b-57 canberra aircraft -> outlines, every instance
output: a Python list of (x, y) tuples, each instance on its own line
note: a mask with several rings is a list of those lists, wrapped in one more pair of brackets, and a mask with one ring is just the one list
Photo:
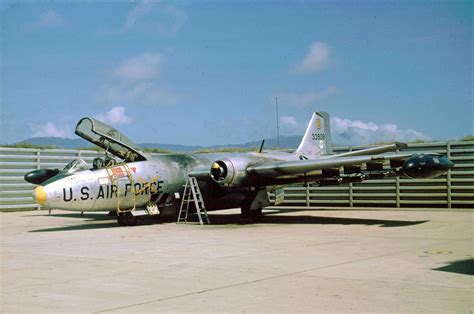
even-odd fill
[[(432, 178), (445, 173), (454, 166), (447, 157), (436, 154), (416, 154), (399, 152), (406, 144), (396, 142), (391, 144), (338, 154), (333, 153), (331, 139), (329, 114), (323, 112), (314, 112), (299, 146), (294, 152), (278, 151), (262, 151), (239, 153), (183, 154), (167, 154), (151, 156), (143, 152), (126, 137), (113, 128), (93, 118), (85, 117), (77, 123), (75, 134), (106, 150), (106, 159), (96, 158), (91, 169), (82, 158), (71, 162), (62, 170), (54, 169), (40, 169), (25, 174), (25, 180), (38, 186), (34, 189), (33, 199), (45, 208), (82, 211), (116, 211), (119, 225), (135, 225), (139, 215), (177, 216), (182, 202), (184, 187), (189, 177), (194, 177), (200, 189), (207, 211), (240, 207), (242, 218), (255, 219), (261, 216), (262, 208), (269, 205), (268, 191), (280, 191), (284, 185), (297, 184), (336, 185), (395, 176), (415, 178)], [(116, 159), (108, 157), (108, 153), (113, 154)], [(117, 158), (122, 162), (116, 163)]]

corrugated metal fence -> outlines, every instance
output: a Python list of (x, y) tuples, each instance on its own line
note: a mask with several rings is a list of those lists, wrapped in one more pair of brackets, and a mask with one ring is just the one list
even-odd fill
[[(450, 208), (455, 207), (474, 208), (474, 142), (458, 142), (411, 144), (403, 151), (418, 152), (435, 152), (447, 155), (456, 164), (453, 170), (446, 175), (435, 179), (425, 180), (418, 180), (394, 178), (382, 180), (373, 180), (360, 183), (338, 186), (319, 187), (315, 186), (293, 186), (285, 188), (285, 201), (283, 205), (358, 207), (372, 206), (379, 207), (431, 207)], [(0, 147), (0, 211), (11, 210), (38, 209), (38, 206), (34, 204), (31, 195), (34, 186), (24, 181), (23, 175), (32, 170), (43, 168), (62, 168), (70, 161), (78, 157), (82, 158), (91, 165), (93, 158), (103, 155), (95, 151), (79, 150), (66, 150), (50, 149), (46, 150), (13, 148)], [(361, 149), (365, 147), (337, 147), (335, 152), (342, 152)]]
[(47, 150), (35, 149), (11, 148), (0, 147), (0, 211), (12, 210), (39, 209), (39, 206), (35, 204), (32, 198), (32, 192), (35, 186), (25, 181), (23, 177), (27, 172), (37, 169), (46, 168), (61, 169), (68, 163), (74, 159), (79, 157), (85, 160), (88, 164), (92, 165), (93, 158), (103, 155), (95, 151), (75, 150), (45, 149)]

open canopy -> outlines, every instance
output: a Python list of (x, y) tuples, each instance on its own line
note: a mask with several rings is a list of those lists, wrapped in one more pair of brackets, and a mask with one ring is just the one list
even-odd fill
[(111, 153), (115, 156), (129, 162), (138, 161), (143, 161), (147, 159), (146, 155), (129, 139), (115, 129), (104, 123), (95, 119), (89, 117), (85, 117), (80, 120), (77, 125), (75, 130), (75, 134), (102, 148)]

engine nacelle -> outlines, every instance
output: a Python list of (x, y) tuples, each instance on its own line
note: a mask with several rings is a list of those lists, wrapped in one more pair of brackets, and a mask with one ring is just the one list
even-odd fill
[(415, 154), (405, 161), (402, 167), (403, 173), (409, 177), (417, 179), (433, 178), (445, 173), (453, 167), (454, 163), (450, 161), (447, 157), (435, 155), (425, 154)]
[(225, 187), (229, 187), (240, 186), (242, 182), (247, 176), (246, 168), (251, 161), (247, 158), (243, 157), (238, 158), (231, 158), (233, 159), (226, 158), (213, 162), (211, 166), (210, 174), (212, 179), (221, 186)]

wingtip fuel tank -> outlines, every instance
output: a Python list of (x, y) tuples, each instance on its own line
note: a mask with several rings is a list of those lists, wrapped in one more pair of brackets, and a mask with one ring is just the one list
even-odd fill
[(454, 167), (454, 163), (444, 156), (429, 154), (416, 154), (406, 160), (402, 167), (403, 173), (407, 176), (411, 178), (418, 179), (423, 179), (434, 178), (441, 175), (445, 173)]

